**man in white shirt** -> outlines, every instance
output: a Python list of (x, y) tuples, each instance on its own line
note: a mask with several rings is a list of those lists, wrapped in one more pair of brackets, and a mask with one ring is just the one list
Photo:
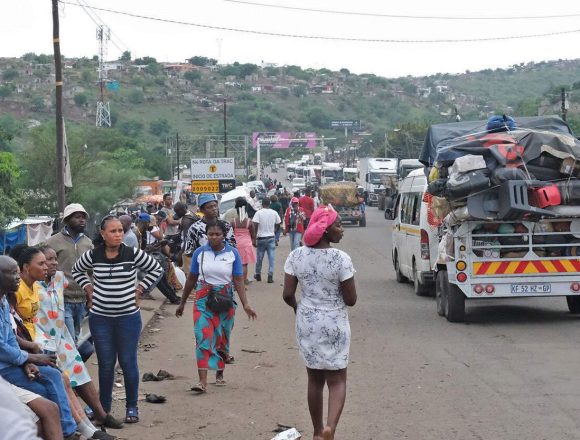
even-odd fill
[(275, 251), (276, 247), (275, 238), (275, 232), (280, 227), (281, 221), (280, 217), (277, 212), (269, 208), (270, 204), (270, 199), (266, 196), (262, 201), (262, 209), (256, 212), (252, 220), (256, 229), (256, 238), (252, 241), (257, 250), (257, 254), (256, 271), (254, 277), (257, 281), (261, 281), (261, 272), (264, 255), (267, 251), (269, 264), (268, 273), (268, 283), (273, 283), (273, 275), (275, 259)]
[(262, 207), (262, 205), (258, 199), (256, 195), (256, 191), (255, 190), (251, 190), (249, 194), (252, 201), (251, 200), (251, 204), (252, 208), (256, 211), (259, 211)]

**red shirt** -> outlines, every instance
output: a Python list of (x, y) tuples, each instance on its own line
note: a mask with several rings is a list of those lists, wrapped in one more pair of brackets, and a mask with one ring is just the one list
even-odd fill
[(299, 206), (303, 209), (307, 219), (310, 219), (315, 207), (314, 199), (309, 196), (303, 195), (305, 196), (300, 197), (299, 202)]

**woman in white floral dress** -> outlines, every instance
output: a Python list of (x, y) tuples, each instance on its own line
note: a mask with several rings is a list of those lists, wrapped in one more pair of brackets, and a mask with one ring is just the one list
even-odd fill
[[(338, 243), (344, 234), (339, 216), (331, 207), (320, 206), (314, 212), (303, 238), (305, 246), (293, 250), (286, 260), (283, 298), (296, 312), (296, 336), (300, 353), (305, 363), (308, 375), (308, 403), (314, 430), (313, 440), (329, 440), (333, 438), (346, 399), (346, 383), (350, 341), (350, 328), (346, 306), (353, 306), (356, 302), (357, 297), (354, 279), (354, 269), (350, 258), (345, 252), (331, 247), (331, 243)], [(323, 422), (323, 392), (325, 383), (329, 386), (328, 415), (326, 426)], [(299, 304), (296, 299), (296, 290), (299, 283), (302, 292)]]

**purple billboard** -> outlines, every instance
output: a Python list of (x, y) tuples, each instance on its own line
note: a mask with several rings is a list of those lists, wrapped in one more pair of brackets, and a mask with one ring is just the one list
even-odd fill
[(316, 148), (316, 133), (308, 132), (254, 132), (252, 136), (252, 144), (253, 148), (257, 148), (258, 138), (260, 141), (260, 148), (277, 148), (281, 149), (288, 148)]

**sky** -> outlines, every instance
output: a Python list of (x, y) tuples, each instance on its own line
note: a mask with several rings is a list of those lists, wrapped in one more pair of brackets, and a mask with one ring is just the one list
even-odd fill
[[(215, 58), (221, 63), (274, 63), (278, 65), (298, 65), (304, 68), (348, 69), (356, 74), (369, 73), (389, 77), (428, 75), (438, 73), (460, 73), (535, 61), (580, 58), (580, 2), (568, 0), (555, 3), (535, 0), (511, 0), (507, 2), (489, 2), (469, 0), (407, 0), (403, 1), (363, 0), (354, 1), (332, 0), (65, 0), (71, 4), (60, 4), (61, 51), (66, 57), (92, 56), (98, 53), (95, 33), (97, 24), (106, 24), (112, 32), (108, 48), (108, 60), (117, 59), (124, 50), (129, 50), (134, 57), (151, 56), (162, 62), (178, 62), (197, 55)], [(0, 20), (0, 57), (17, 57), (27, 52), (52, 53), (52, 9), (50, 0), (4, 0)], [(92, 9), (92, 16), (78, 2), (94, 7), (109, 9), (166, 20), (185, 22), (189, 25), (150, 20)], [(325, 37), (330, 39), (296, 38), (239, 32), (232, 30)], [(532, 38), (501, 39), (501, 37), (538, 35)], [(491, 41), (455, 41), (499, 38)], [(566, 31), (563, 35), (544, 35)], [(556, 15), (566, 17), (538, 18)], [(433, 42), (433, 40), (455, 40), (444, 42)]]

